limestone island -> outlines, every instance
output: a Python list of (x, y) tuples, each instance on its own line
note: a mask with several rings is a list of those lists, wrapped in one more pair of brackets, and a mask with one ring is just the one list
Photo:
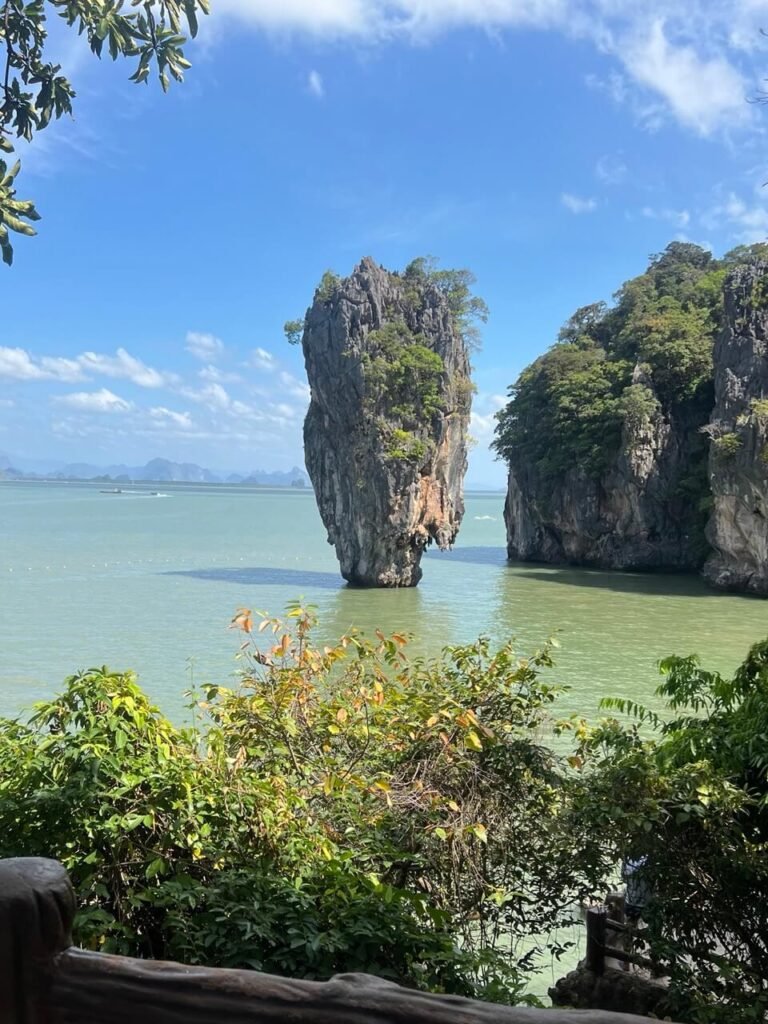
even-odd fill
[(505, 514), (509, 559), (631, 570), (698, 570), (718, 588), (768, 595), (768, 244), (738, 247), (719, 260), (692, 243), (674, 242), (654, 258), (644, 274), (623, 284), (612, 307), (599, 303), (579, 309), (560, 332), (558, 343), (522, 372), (500, 417), (494, 447), (510, 466)]
[(472, 275), (465, 271), (438, 270), (432, 260), (416, 259), (401, 273), (391, 272), (366, 257), (346, 279), (326, 272), (303, 321), (286, 323), (288, 340), (301, 341), (312, 396), (304, 427), (305, 460), (329, 542), (335, 546), (342, 576), (351, 584), (369, 587), (414, 587), (422, 577), (421, 556), (433, 541), (443, 551), (454, 543), (464, 514), (463, 481), (467, 465), (467, 434), (473, 389), (470, 377), (469, 348), (476, 330), (473, 322), (486, 316), (485, 303), (471, 294)]

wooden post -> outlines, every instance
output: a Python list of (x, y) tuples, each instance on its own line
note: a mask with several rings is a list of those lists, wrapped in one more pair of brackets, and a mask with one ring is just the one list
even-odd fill
[(586, 967), (596, 975), (601, 975), (604, 971), (605, 962), (606, 924), (608, 917), (608, 908), (604, 906), (588, 907), (586, 918), (587, 926)]
[(65, 870), (59, 862), (38, 858), (15, 858), (0, 861), (0, 1024), (49, 1024), (49, 998), (55, 957), (71, 946), (71, 930), (75, 909), (74, 894)]

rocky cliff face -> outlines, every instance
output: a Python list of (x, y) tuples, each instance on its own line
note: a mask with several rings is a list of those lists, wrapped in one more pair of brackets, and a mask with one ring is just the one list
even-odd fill
[(726, 326), (715, 347), (715, 406), (711, 423), (710, 479), (713, 501), (712, 513), (706, 534), (714, 551), (704, 567), (704, 576), (717, 587), (768, 594), (768, 262), (739, 267), (727, 280), (725, 288)]
[[(505, 514), (510, 559), (624, 569), (699, 569), (715, 587), (768, 595), (768, 261), (748, 253), (744, 261), (722, 264), (728, 275), (715, 281), (721, 292), (716, 316), (710, 312), (695, 322), (689, 309), (660, 305), (650, 320), (637, 318), (633, 325), (643, 342), (642, 331), (668, 318), (663, 346), (645, 348), (657, 361), (653, 372), (640, 360), (611, 407), (610, 378), (597, 392), (582, 385), (590, 372), (596, 380), (619, 343), (626, 345), (631, 332), (609, 334), (611, 313), (607, 314), (603, 355), (589, 364), (580, 355), (590, 342), (577, 339), (582, 348), (555, 347), (525, 373), (505, 414), (503, 451), (510, 468)], [(564, 422), (589, 443), (584, 448), (603, 452), (600, 472), (586, 460), (557, 458), (557, 446), (537, 443), (538, 428), (546, 441)], [(699, 323), (705, 326), (714, 345), (706, 372), (704, 361), (694, 390), (685, 391), (672, 375), (705, 348), (695, 346)], [(601, 430), (589, 433), (590, 423), (581, 416), (584, 409), (596, 410), (606, 431), (618, 421), (620, 428), (601, 449)], [(568, 407), (555, 407), (560, 420), (546, 419), (564, 379), (570, 389)], [(540, 401), (541, 381), (548, 373), (557, 386)], [(566, 356), (576, 368), (565, 365), (570, 378), (559, 368)], [(692, 280), (679, 276), (686, 288)]]
[(421, 577), (420, 560), (424, 550), (433, 541), (443, 550), (454, 542), (463, 516), (463, 479), (466, 469), (466, 436), (471, 401), (470, 368), (465, 344), (444, 292), (429, 279), (391, 273), (366, 257), (346, 280), (325, 278), (305, 319), (302, 345), (312, 398), (304, 427), (306, 464), (329, 540), (335, 546), (343, 578), (356, 585), (384, 587), (415, 586)]
[(616, 569), (697, 569), (703, 560), (701, 512), (687, 499), (685, 484), (693, 463), (703, 467), (702, 442), (697, 432), (701, 425), (694, 410), (679, 410), (677, 416), (659, 407), (655, 413), (624, 423), (619, 452), (610, 468), (599, 477), (575, 466), (555, 480), (545, 479), (535, 466), (522, 459), (511, 459), (505, 511), (509, 559), (573, 564)]

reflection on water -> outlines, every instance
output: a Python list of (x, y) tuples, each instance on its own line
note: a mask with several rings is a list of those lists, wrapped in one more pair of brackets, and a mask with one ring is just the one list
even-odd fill
[(658, 663), (664, 656), (697, 653), (706, 667), (730, 673), (747, 652), (749, 646), (768, 632), (768, 603), (753, 598), (728, 595), (711, 590), (696, 575), (627, 573), (512, 564), (494, 580), (494, 608), (490, 618), (505, 632), (518, 638), (522, 651), (540, 644), (552, 630), (561, 647), (556, 651), (555, 678), (569, 687), (569, 692), (561, 701), (561, 707), (594, 717), (600, 699), (606, 695), (630, 697), (657, 709), (662, 705), (653, 692), (660, 682)]
[(328, 573), (266, 567), (254, 568), (216, 568), (167, 571), (161, 575), (186, 577), (207, 581), (214, 581), (249, 586), (285, 586), (300, 590), (314, 588), (337, 590), (346, 586), (345, 581), (337, 575)]
[[(692, 573), (638, 572), (626, 572), (598, 569), (585, 569), (544, 565), (539, 563), (508, 562), (509, 568), (520, 570), (526, 579), (538, 579), (548, 584), (553, 583), (574, 587), (597, 588), (627, 593), (669, 596), (673, 595), (696, 598), (716, 598), (721, 595), (706, 585), (702, 578)], [(754, 596), (742, 596), (743, 600), (755, 600)]]
[(428, 563), (424, 566), (426, 572), (429, 564), (433, 559), (447, 562), (502, 566), (507, 564), (505, 546), (481, 546), (463, 547), (459, 546), (444, 552), (434, 549), (429, 549), (424, 556)]

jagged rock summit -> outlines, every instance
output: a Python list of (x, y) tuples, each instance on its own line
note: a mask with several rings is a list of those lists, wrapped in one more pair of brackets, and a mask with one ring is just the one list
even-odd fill
[(458, 289), (450, 271), (434, 272), (426, 261), (416, 260), (401, 274), (390, 272), (366, 257), (345, 280), (326, 273), (303, 323), (302, 347), (312, 396), (304, 427), (306, 464), (329, 540), (335, 547), (343, 577), (351, 584), (376, 587), (414, 587), (422, 577), (420, 562), (424, 549), (433, 541), (443, 550), (454, 544), (463, 516), (463, 480), (467, 466), (466, 443), (472, 393), (465, 322), (472, 302), (464, 278)]

